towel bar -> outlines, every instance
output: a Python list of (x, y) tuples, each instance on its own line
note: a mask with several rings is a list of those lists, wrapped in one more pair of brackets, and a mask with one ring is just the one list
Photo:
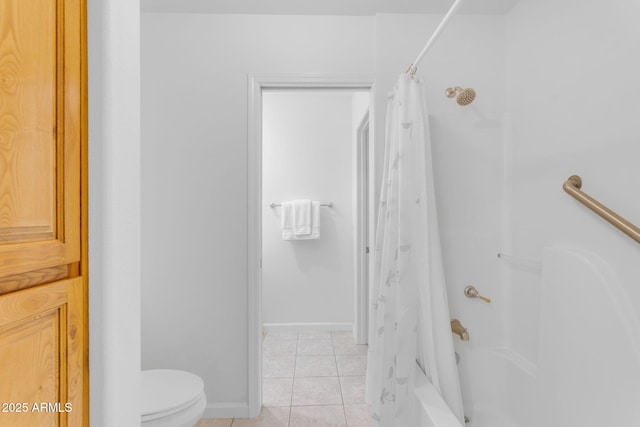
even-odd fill
[[(333, 207), (333, 203), (332, 202), (329, 202), (325, 203), (320, 203), (320, 206), (325, 206), (331, 208)], [(283, 204), (279, 203), (272, 202), (271, 204), (270, 202), (270, 207), (273, 208), (280, 206)]]

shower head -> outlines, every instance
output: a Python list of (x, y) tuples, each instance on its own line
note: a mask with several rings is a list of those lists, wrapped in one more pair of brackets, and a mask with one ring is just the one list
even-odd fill
[(453, 88), (447, 88), (446, 92), (446, 96), (450, 98), (455, 97), (458, 93), (457, 99), (457, 103), (461, 106), (465, 106), (471, 104), (474, 100), (476, 96), (475, 90), (471, 88), (467, 88), (465, 89), (457, 86)]

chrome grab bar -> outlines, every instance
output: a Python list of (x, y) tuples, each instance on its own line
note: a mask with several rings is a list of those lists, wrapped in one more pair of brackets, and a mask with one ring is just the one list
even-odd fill
[(582, 179), (576, 175), (571, 175), (563, 185), (563, 190), (614, 226), (640, 244), (640, 228), (631, 223), (590, 196), (581, 191)]

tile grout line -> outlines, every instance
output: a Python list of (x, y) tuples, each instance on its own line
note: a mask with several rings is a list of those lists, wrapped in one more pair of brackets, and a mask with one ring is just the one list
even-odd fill
[(287, 427), (290, 427), (291, 423), (293, 403), (293, 391), (295, 383), (296, 377), (297, 360), (298, 354), (298, 349), (300, 338), (300, 333), (298, 330), (296, 338), (296, 346), (294, 358), (294, 369), (292, 382), (292, 386), (290, 402), (289, 411), (289, 416), (287, 424)]
[[(347, 375), (341, 376), (338, 369), (337, 354), (335, 348), (335, 342), (341, 340), (336, 338), (331, 330), (330, 332), (331, 352), (334, 360), (340, 393), (340, 397), (342, 410), (343, 419), (346, 427), (349, 426), (346, 414), (346, 410), (341, 378), (345, 377), (360, 377), (363, 375)], [(295, 346), (293, 366), (293, 374), (290, 399), (287, 427), (291, 426), (292, 419), (293, 399), (293, 390), (296, 380), (297, 358), (304, 356), (299, 356), (299, 348), (302, 339), (299, 332), (295, 341)], [(329, 378), (332, 376), (313, 376), (311, 377), (299, 377), (302, 378)], [(233, 427), (237, 419), (233, 418), (229, 427)], [(304, 406), (329, 406), (326, 404), (318, 404), (316, 405), (301, 405)], [(324, 355), (312, 355), (319, 357)], [(354, 356), (358, 355), (363, 356), (361, 354), (354, 354)], [(283, 406), (282, 408), (287, 408), (287, 406)], [(369, 356), (366, 353), (364, 356)]]
[(348, 421), (347, 421), (345, 405), (344, 400), (344, 395), (343, 391), (341, 378), (340, 373), (338, 369), (337, 355), (336, 355), (334, 343), (335, 343), (333, 334), (331, 334), (332, 338), (331, 343), (332, 341), (332, 347), (334, 355), (334, 358), (336, 366), (336, 370), (338, 377), (339, 386), (340, 390), (340, 394), (342, 403), (342, 412), (344, 419), (345, 423), (345, 427), (348, 427)]

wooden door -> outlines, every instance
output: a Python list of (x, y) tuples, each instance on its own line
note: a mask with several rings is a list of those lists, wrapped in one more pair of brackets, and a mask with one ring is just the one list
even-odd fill
[(0, 298), (0, 365), (2, 369), (0, 385), (0, 426), (82, 426), (82, 338), (83, 332), (82, 309), (82, 278), (74, 278), (7, 294)]
[(0, 426), (80, 426), (88, 424), (87, 325), (86, 238), (86, 57), (85, 0), (0, 0)]

